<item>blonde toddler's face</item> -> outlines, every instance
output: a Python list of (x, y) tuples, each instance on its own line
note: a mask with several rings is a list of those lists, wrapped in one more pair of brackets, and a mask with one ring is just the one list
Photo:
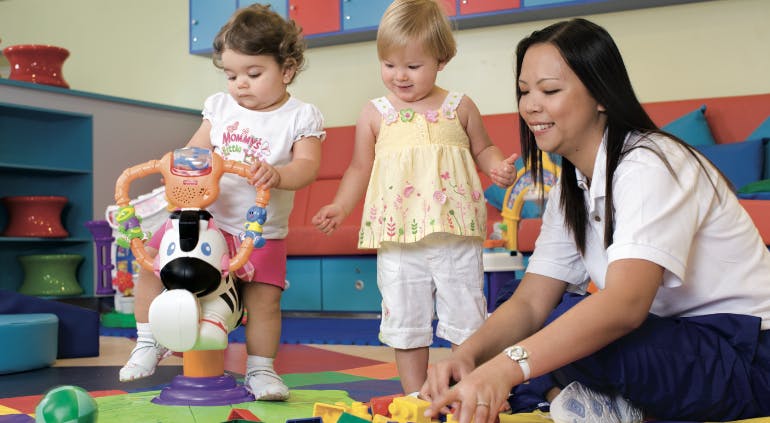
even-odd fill
[(426, 53), (420, 43), (411, 43), (402, 48), (394, 48), (381, 58), (381, 77), (386, 88), (394, 94), (397, 98), (406, 103), (418, 102), (428, 96), (434, 88), (438, 71), (442, 70), (445, 64), (440, 62), (430, 54)]

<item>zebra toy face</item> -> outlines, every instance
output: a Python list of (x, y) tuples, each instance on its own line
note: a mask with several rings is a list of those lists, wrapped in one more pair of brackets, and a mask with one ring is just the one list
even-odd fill
[(156, 270), (166, 289), (185, 289), (200, 297), (205, 295), (216, 289), (221, 282), (222, 277), (227, 276), (230, 259), (226, 242), (222, 234), (217, 228), (209, 213), (202, 210), (184, 210), (174, 212), (170, 217), (167, 223), (167, 229), (161, 241), (157, 258)]
[(193, 209), (174, 212), (169, 218), (155, 261), (155, 271), (167, 289), (152, 301), (149, 311), (149, 323), (157, 341), (173, 351), (225, 349), (227, 345), (227, 334), (238, 326), (243, 315), (243, 308), (233, 277), (228, 273), (230, 259), (227, 243), (208, 212), (204, 210)]

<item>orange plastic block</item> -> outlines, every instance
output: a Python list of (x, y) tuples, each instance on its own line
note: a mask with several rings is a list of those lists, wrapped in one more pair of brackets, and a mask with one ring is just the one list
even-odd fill
[(371, 410), (371, 415), (380, 415), (388, 417), (390, 416), (388, 409), (389, 406), (393, 400), (395, 398), (403, 396), (402, 394), (394, 394), (394, 395), (375, 397), (371, 398), (370, 402), (369, 402)]
[(244, 409), (233, 408), (228, 416), (227, 420), (242, 420), (260, 422), (261, 420), (255, 415), (251, 411)]

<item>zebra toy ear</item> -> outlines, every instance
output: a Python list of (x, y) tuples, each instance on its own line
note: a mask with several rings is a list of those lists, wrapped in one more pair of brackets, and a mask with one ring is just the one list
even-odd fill
[(229, 255), (225, 254), (221, 256), (220, 268), (223, 278), (227, 278), (229, 274), (229, 267), (230, 259)]
[(161, 254), (159, 253), (158, 253), (153, 260), (153, 270), (156, 277), (160, 278), (160, 258)]

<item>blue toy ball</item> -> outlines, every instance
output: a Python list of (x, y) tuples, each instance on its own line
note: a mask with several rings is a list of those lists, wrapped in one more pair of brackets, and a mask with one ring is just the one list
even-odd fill
[(45, 394), (35, 409), (35, 423), (96, 423), (98, 411), (96, 401), (82, 388), (70, 385), (66, 385), (51, 389)]

